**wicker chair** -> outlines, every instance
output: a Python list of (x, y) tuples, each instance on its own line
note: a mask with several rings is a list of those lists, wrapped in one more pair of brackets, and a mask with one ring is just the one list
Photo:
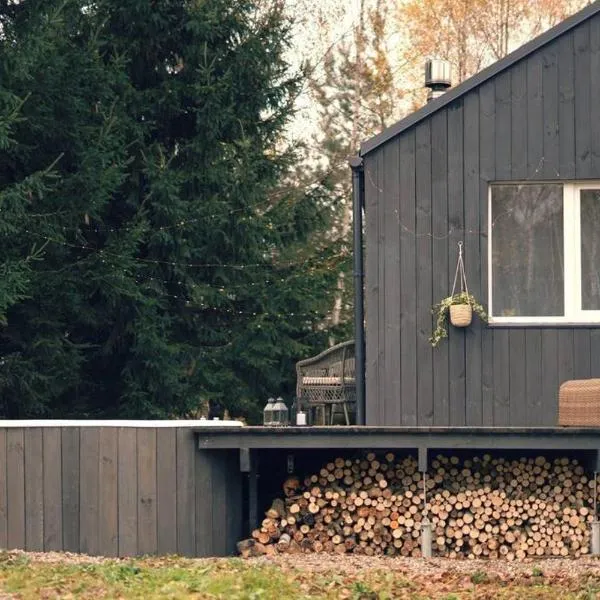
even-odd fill
[(336, 405), (341, 405), (344, 413), (346, 424), (350, 424), (348, 406), (355, 403), (356, 397), (355, 370), (355, 350), (354, 341), (350, 340), (332, 347), (314, 357), (299, 361), (296, 366), (297, 376), (297, 395), (300, 405), (305, 406), (309, 409), (320, 407), (323, 413), (322, 424), (326, 425), (326, 410), (330, 411), (330, 424), (332, 424)]

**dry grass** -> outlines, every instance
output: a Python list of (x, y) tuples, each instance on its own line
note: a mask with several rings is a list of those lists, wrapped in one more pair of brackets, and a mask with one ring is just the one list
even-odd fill
[(600, 598), (600, 562), (590, 558), (579, 560), (543, 560), (517, 564), (497, 561), (461, 561), (314, 555), (281, 556), (243, 561), (239, 559), (187, 559), (175, 557), (136, 559), (105, 559), (68, 554), (46, 553), (0, 552), (0, 600), (11, 598), (29, 599), (72, 598), (91, 599), (108, 598), (227, 599), (286, 600), (310, 598), (331, 600), (438, 599), (450, 600), (469, 599), (591, 599)]

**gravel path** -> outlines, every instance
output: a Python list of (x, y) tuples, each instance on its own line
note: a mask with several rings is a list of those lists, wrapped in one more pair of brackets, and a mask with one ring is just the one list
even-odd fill
[(301, 555), (281, 555), (248, 559), (249, 562), (277, 565), (285, 569), (306, 569), (315, 572), (335, 571), (347, 575), (366, 570), (377, 570), (392, 571), (409, 576), (416, 576), (420, 579), (443, 576), (447, 574), (454, 574), (460, 576), (469, 576), (476, 572), (484, 572), (491, 578), (507, 579), (529, 577), (538, 570), (548, 577), (555, 577), (575, 579), (583, 575), (600, 576), (600, 559), (590, 557), (574, 559), (526, 559), (521, 562), (510, 562), (502, 560), (454, 560), (442, 558), (422, 559), (418, 558), (376, 557), (345, 555), (303, 554)]

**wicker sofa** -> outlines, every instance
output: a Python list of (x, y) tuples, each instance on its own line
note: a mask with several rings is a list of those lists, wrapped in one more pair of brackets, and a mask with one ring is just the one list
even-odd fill
[(342, 407), (346, 425), (350, 425), (349, 409), (355, 405), (356, 395), (355, 370), (355, 341), (351, 340), (334, 346), (316, 356), (298, 362), (296, 366), (297, 378), (297, 397), (301, 406), (305, 407), (310, 411), (322, 411), (322, 424), (333, 424), (334, 416), (337, 406)]

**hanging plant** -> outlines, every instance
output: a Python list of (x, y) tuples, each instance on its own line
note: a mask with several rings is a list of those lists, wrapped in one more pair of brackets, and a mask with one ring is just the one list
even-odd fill
[[(470, 325), (472, 320), (472, 313), (474, 312), (479, 316), (482, 321), (487, 322), (487, 315), (483, 307), (468, 290), (464, 265), (462, 250), (463, 243), (459, 241), (458, 246), (459, 252), (455, 277), (452, 290), (452, 294), (433, 306), (432, 311), (436, 316), (436, 326), (430, 339), (432, 346), (436, 347), (442, 339), (448, 337), (447, 328), (448, 314), (450, 319), (451, 324), (457, 327), (466, 327)], [(460, 286), (460, 292), (456, 292), (458, 282)]]
[[(432, 313), (436, 315), (436, 323), (435, 328), (429, 340), (433, 347), (437, 347), (441, 340), (448, 337), (447, 328), (449, 314), (456, 308), (460, 308), (467, 306), (470, 313), (475, 312), (483, 322), (487, 322), (487, 315), (482, 305), (477, 301), (473, 295), (467, 292), (459, 292), (442, 300), (433, 306)], [(461, 327), (467, 325), (457, 325)]]

